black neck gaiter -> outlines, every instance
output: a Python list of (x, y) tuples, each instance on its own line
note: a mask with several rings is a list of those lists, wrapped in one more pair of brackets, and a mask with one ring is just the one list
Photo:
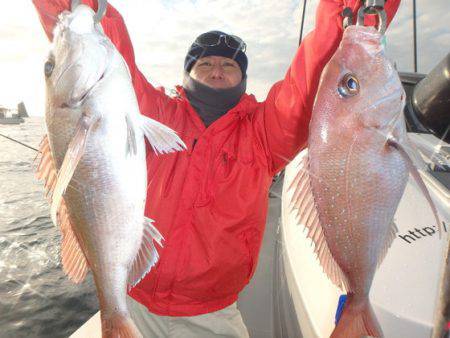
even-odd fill
[(246, 92), (246, 78), (243, 79), (240, 84), (234, 87), (225, 89), (215, 89), (205, 85), (195, 80), (186, 72), (183, 81), (183, 87), (189, 101), (202, 120), (206, 127), (207, 127), (235, 106), (237, 105), (241, 97)]

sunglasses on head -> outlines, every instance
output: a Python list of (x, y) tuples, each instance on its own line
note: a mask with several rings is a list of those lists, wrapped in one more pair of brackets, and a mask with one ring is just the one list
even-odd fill
[(246, 51), (246, 45), (244, 41), (240, 38), (236, 36), (232, 35), (215, 33), (204, 33), (197, 38), (194, 43), (202, 47), (210, 47), (220, 45), (222, 40), (230, 48), (244, 52)]

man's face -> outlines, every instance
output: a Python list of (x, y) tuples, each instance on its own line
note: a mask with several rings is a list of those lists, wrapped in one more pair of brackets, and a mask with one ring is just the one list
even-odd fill
[(240, 83), (242, 79), (242, 72), (237, 62), (232, 59), (220, 56), (209, 56), (201, 58), (197, 61), (191, 70), (190, 76), (201, 83), (215, 89), (222, 89), (234, 87)]

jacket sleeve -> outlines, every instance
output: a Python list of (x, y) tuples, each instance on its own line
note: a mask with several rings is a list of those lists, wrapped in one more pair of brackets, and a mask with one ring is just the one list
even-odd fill
[[(264, 112), (260, 115), (262, 120), (261, 124), (264, 136), (266, 138), (270, 169), (273, 174), (280, 170), (296, 156), (301, 149), (305, 147), (308, 136), (308, 130), (312, 109), (322, 70), (334, 53), (340, 42), (343, 32), (341, 13), (345, 7), (351, 7), (355, 17), (361, 3), (361, 0), (321, 0), (318, 6), (316, 14), (316, 28), (306, 36), (297, 51), (293, 61), (283, 80), (273, 85), (263, 105)], [(400, 0), (390, 0), (385, 3), (389, 24), (398, 8)], [(374, 24), (374, 20), (370, 18), (365, 24)]]
[[(162, 121), (165, 118), (160, 113), (162, 109), (166, 104), (170, 104), (171, 98), (163, 93), (165, 91), (154, 88), (146, 79), (136, 66), (134, 51), (124, 20), (120, 14), (112, 5), (108, 4), (106, 14), (102, 20), (101, 24), (106, 34), (126, 61), (132, 78), (133, 85), (135, 90), (141, 113), (155, 119)], [(70, 6), (71, 0), (33, 0), (33, 3), (37, 10), (42, 25), (50, 41), (53, 39), (53, 29), (58, 19), (58, 15), (65, 10), (69, 10)], [(82, 0), (82, 2), (97, 11), (97, 0)], [(149, 107), (155, 107), (150, 110)]]

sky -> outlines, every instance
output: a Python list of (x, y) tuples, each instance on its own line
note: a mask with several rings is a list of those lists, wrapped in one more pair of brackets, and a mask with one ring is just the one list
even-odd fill
[[(256, 95), (257, 99), (263, 100), (272, 84), (283, 78), (297, 48), (303, 1), (283, 0), (180, 0), (109, 0), (124, 17), (135, 49), (137, 65), (153, 85), (161, 85), (169, 89), (182, 81), (183, 63), (188, 47), (197, 35), (209, 30), (222, 30), (241, 37), (246, 41), (249, 61), (248, 78), (248, 92)], [(43, 31), (31, 0), (0, 0), (0, 106), (13, 107), (23, 99), (30, 115), (44, 115), (45, 93), (43, 67), (50, 45)], [(419, 52), (419, 72), (428, 73), (450, 50), (450, 0), (417, 0), (418, 6)], [(389, 31), (387, 50), (392, 60), (396, 61), (399, 71), (413, 71), (412, 0), (403, 0), (400, 10)], [(318, 0), (309, 0), (306, 10), (305, 31), (310, 31), (314, 24), (314, 13)]]

